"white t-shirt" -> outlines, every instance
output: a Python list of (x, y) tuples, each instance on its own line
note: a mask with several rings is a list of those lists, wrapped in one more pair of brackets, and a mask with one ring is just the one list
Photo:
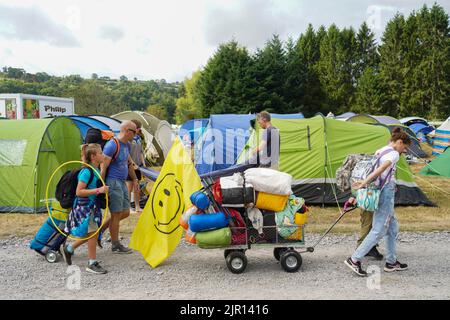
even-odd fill
[(380, 162), (379, 164), (380, 166), (387, 161), (391, 161), (391, 165), (381, 174), (381, 179), (384, 181), (387, 177), (391, 168), (393, 168), (390, 180), (385, 182), (388, 183), (389, 181), (393, 181), (395, 182), (396, 165), (399, 160), (400, 156), (399, 153), (389, 146), (385, 146), (375, 152), (375, 156), (383, 152), (388, 149), (391, 149), (392, 151), (386, 154), (380, 158)]

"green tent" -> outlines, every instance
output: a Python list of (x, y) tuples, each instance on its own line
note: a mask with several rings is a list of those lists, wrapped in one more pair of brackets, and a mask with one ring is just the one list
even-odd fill
[(450, 179), (450, 148), (447, 148), (445, 152), (440, 155), (431, 162), (424, 167), (420, 172), (421, 175), (430, 176), (434, 176), (449, 177)]
[[(280, 130), (281, 143), (280, 152), (280, 170), (290, 174), (294, 177), (293, 186), (294, 193), (304, 198), (309, 204), (331, 204), (342, 203), (349, 197), (349, 193), (342, 193), (336, 188), (335, 172), (342, 164), (347, 155), (357, 153), (373, 153), (378, 149), (386, 145), (390, 139), (390, 132), (386, 127), (369, 125), (360, 123), (346, 122), (328, 118), (319, 115), (312, 118), (304, 119), (272, 119), (272, 124)], [(396, 204), (407, 205), (433, 205), (427, 198), (416, 184), (406, 159), (402, 156), (398, 164), (396, 173), (397, 185)], [(242, 162), (245, 156), (245, 152), (258, 144), (257, 138), (260, 133), (254, 131), (238, 162)]]
[[(55, 169), (65, 162), (72, 160), (80, 160), (80, 145), (82, 141), (81, 134), (78, 128), (68, 117), (58, 117), (53, 119), (7, 120), (0, 122), (0, 183), (2, 191), (0, 195), (0, 212), (19, 212), (23, 213), (46, 212), (45, 195), (47, 184)], [(49, 189), (49, 198), (54, 198), (54, 193), (57, 183), (65, 170), (79, 166), (75, 164), (63, 168), (56, 174)]]

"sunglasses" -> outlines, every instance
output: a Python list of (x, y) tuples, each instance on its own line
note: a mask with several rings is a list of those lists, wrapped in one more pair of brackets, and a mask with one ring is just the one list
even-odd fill
[(135, 135), (137, 131), (133, 129), (126, 129), (129, 131), (133, 132)]

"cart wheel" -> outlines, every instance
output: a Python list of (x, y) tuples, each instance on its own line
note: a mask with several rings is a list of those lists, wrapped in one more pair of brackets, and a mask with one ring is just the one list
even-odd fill
[(277, 261), (280, 261), (280, 258), (283, 253), (289, 249), (285, 248), (274, 248), (274, 253), (273, 251), (274, 256)]
[(47, 262), (52, 263), (53, 263), (57, 262), (58, 258), (58, 253), (52, 250), (50, 250), (46, 253), (45, 257), (47, 261)]
[(280, 258), (281, 265), (283, 269), (287, 272), (297, 272), (300, 267), (302, 263), (302, 259), (300, 254), (297, 251), (293, 250), (288, 250), (282, 254)]
[(225, 251), (224, 249), (224, 258), (226, 259), (229, 254), (235, 250), (230, 249), (226, 249)]
[(238, 274), (243, 273), (247, 265), (247, 259), (244, 253), (240, 251), (232, 251), (227, 255), (226, 262), (228, 269), (233, 273)]

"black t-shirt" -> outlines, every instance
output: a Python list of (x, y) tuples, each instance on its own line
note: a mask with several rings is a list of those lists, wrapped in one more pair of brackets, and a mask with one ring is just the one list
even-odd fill
[(271, 126), (263, 130), (262, 137), (262, 141), (266, 141), (266, 146), (265, 150), (260, 150), (260, 162), (261, 166), (267, 166), (269, 167), (274, 165), (278, 165), (279, 161), (280, 145), (280, 136), (279, 131), (275, 126)]

